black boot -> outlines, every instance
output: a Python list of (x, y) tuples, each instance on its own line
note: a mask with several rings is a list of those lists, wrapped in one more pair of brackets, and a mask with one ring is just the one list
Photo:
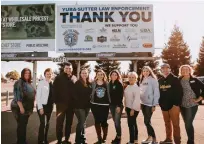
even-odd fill
[(103, 136), (102, 143), (106, 143), (107, 136), (108, 132), (108, 126), (104, 127), (102, 127), (103, 132)]
[(96, 134), (97, 132), (98, 141), (93, 144), (102, 144), (101, 130), (101, 128), (100, 124), (95, 124)]
[(113, 139), (111, 143), (114, 144), (120, 144), (121, 142), (121, 137), (116, 136), (114, 140)]

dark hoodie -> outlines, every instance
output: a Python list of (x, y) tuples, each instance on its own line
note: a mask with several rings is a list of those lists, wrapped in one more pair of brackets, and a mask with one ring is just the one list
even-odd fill
[(183, 90), (179, 80), (175, 75), (171, 74), (170, 74), (165, 78), (166, 77), (162, 77), (159, 79), (159, 83), (160, 95), (159, 104), (161, 108), (163, 111), (167, 111), (171, 109), (174, 106), (172, 105), (178, 106), (182, 105), (181, 104), (183, 94)]

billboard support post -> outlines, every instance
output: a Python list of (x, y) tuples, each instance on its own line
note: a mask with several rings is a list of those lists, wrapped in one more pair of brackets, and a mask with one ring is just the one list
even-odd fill
[(79, 75), (80, 72), (80, 68), (81, 66), (80, 61), (79, 59), (77, 66), (77, 77), (79, 80), (80, 74)]
[(137, 71), (137, 62), (139, 61), (136, 60), (134, 61), (133, 62), (133, 69), (136, 73)]
[(36, 89), (37, 75), (37, 61), (33, 61), (33, 85), (34, 89)]

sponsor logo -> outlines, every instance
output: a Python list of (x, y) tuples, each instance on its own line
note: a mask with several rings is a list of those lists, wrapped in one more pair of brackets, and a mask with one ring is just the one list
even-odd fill
[(110, 37), (110, 41), (117, 42), (115, 41), (120, 41), (120, 40), (115, 34), (111, 39)]
[(121, 33), (121, 29), (112, 29), (112, 32), (115, 33)]
[(99, 53), (95, 55), (98, 57), (114, 57), (115, 55), (115, 53)]
[(107, 33), (107, 28), (106, 30), (103, 26), (100, 30), (99, 28), (99, 32), (102, 33)]
[(93, 45), (92, 48), (109, 48), (111, 46), (109, 45)]
[(140, 48), (140, 44), (138, 43), (132, 43), (131, 46), (131, 48)]
[(149, 41), (153, 40), (153, 37), (151, 36), (140, 36), (140, 39), (143, 40), (149, 40)]
[(135, 33), (136, 32), (136, 28), (128, 28), (124, 30), (124, 32), (129, 33)]
[(124, 39), (127, 41), (138, 40), (138, 37), (134, 36), (128, 36), (130, 35), (126, 36), (124, 34)]
[(113, 48), (127, 48), (127, 45), (125, 44), (115, 44), (114, 43)]
[(107, 41), (107, 37), (101, 36), (99, 37), (97, 37), (97, 42), (101, 42), (102, 43)]
[(78, 40), (78, 35), (79, 35), (78, 31), (70, 29), (71, 30), (67, 30), (62, 34), (64, 35), (64, 39), (65, 45), (69, 45), (67, 46), (71, 47), (77, 44)]
[(144, 43), (143, 46), (145, 48), (152, 48), (153, 44), (152, 46), (152, 43)]
[(90, 36), (90, 35), (86, 35), (88, 36), (85, 36), (85, 40), (83, 41), (88, 42), (92, 42), (93, 41), (93, 37)]
[(94, 33), (96, 31), (92, 28), (88, 29), (87, 30), (86, 28), (85, 33)]
[(152, 33), (152, 30), (148, 28), (143, 28), (139, 30), (141, 31), (139, 32), (144, 33)]

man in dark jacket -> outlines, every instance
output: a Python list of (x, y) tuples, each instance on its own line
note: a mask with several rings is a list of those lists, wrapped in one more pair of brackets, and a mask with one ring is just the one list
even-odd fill
[(160, 95), (159, 104), (161, 108), (165, 124), (166, 130), (166, 138), (164, 141), (160, 142), (160, 144), (173, 143), (172, 136), (172, 124), (173, 126), (173, 134), (174, 140), (176, 144), (180, 144), (181, 143), (180, 128), (180, 124), (179, 126), (180, 121), (179, 117), (180, 113), (180, 107), (182, 99), (183, 94), (182, 87), (180, 83), (178, 78), (171, 73), (171, 70), (169, 64), (163, 64), (161, 67), (161, 68), (163, 75), (159, 80)]
[(73, 105), (73, 101), (74, 101), (73, 97), (74, 83), (76, 81), (76, 77), (72, 75), (73, 68), (72, 67), (71, 63), (65, 63), (64, 66), (64, 72), (55, 78), (55, 80), (53, 84), (53, 92), (54, 100), (56, 104), (56, 113), (57, 117), (56, 126), (56, 132), (58, 143), (56, 144), (61, 144), (62, 142), (63, 132), (63, 125), (65, 117), (66, 117), (65, 132), (65, 139), (64, 143), (66, 144), (70, 144), (69, 140), (71, 132), (71, 128), (74, 114)]

